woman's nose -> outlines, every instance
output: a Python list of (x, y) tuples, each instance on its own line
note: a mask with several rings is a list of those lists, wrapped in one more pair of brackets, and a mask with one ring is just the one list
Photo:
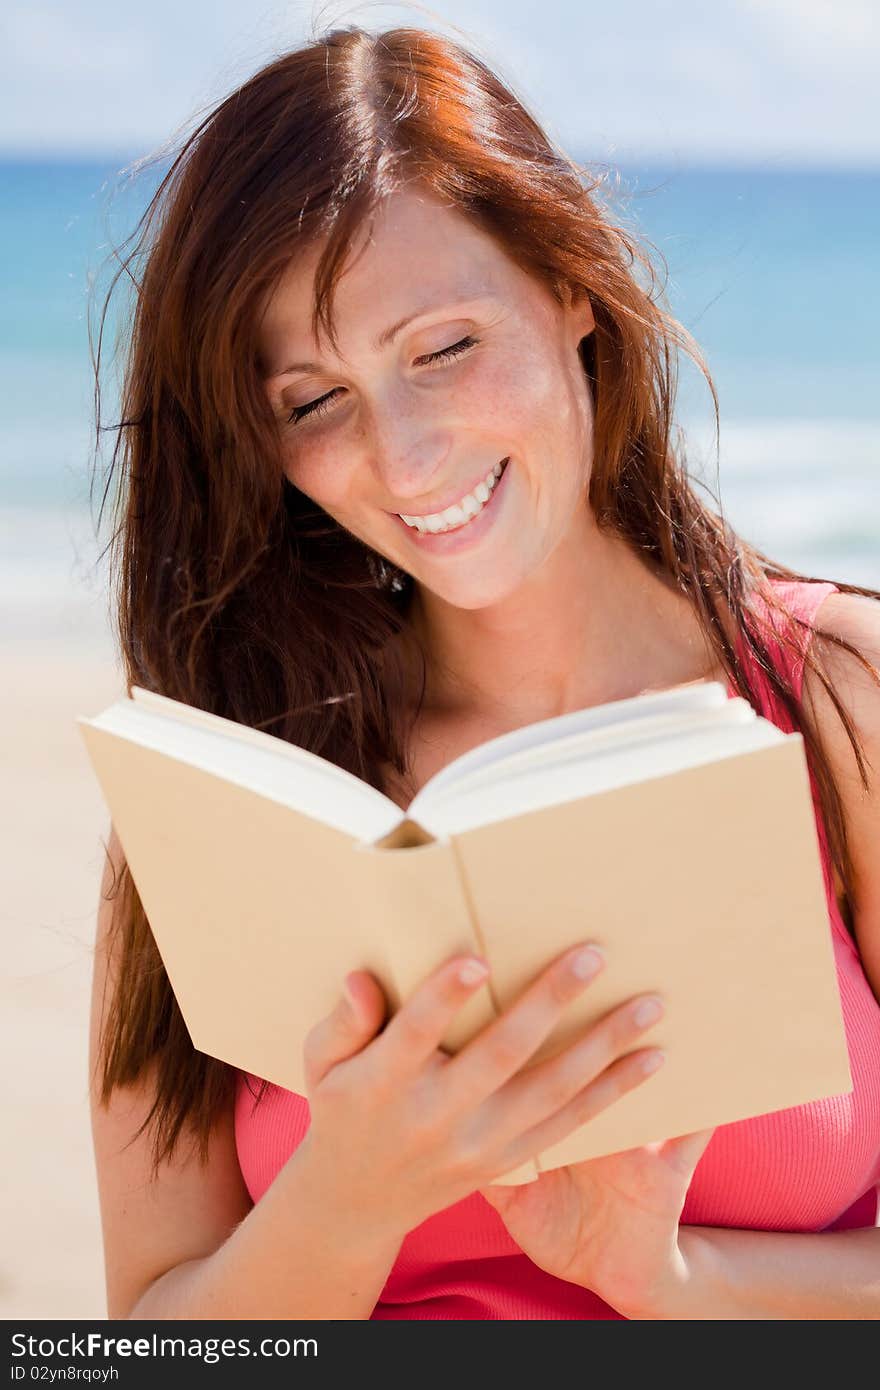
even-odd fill
[(428, 499), (448, 483), (447, 475), (452, 454), (452, 436), (450, 431), (436, 424), (436, 411), (431, 411), (426, 402), (414, 402), (399, 391), (374, 410), (372, 420), (372, 445), (373, 467), (390, 504), (399, 503), (399, 510), (406, 510), (406, 504)]

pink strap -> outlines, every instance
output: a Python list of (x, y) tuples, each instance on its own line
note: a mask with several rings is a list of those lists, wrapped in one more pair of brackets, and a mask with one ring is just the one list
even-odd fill
[[(801, 698), (805, 662), (817, 613), (824, 600), (837, 589), (832, 582), (805, 582), (770, 580), (773, 591), (792, 614), (807, 623), (809, 627), (802, 627), (796, 622), (786, 622), (783, 616), (770, 608), (760, 595), (755, 596), (753, 604), (769, 646), (771, 657), (777, 669), (788, 677), (797, 699)], [(787, 714), (775, 696), (762, 670), (750, 659), (746, 650), (740, 649), (740, 655), (748, 664), (749, 672), (759, 687), (762, 704), (766, 702), (770, 716), (790, 733), (791, 727)], [(780, 639), (786, 630), (790, 639), (797, 643), (794, 651)]]

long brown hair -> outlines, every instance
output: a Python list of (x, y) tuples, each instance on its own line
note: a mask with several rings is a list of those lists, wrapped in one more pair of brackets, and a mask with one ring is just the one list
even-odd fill
[[(677, 350), (689, 352), (705, 374), (717, 413), (715, 390), (693, 340), (661, 306), (656, 273), (646, 249), (604, 209), (602, 182), (556, 149), (523, 105), (476, 56), (436, 33), (401, 28), (374, 35), (352, 26), (272, 61), (216, 107), (186, 139), (124, 249), (101, 314), (95, 365), (99, 439), (101, 344), (111, 297), (121, 276), (136, 286), (124, 368), (122, 411), (100, 510), (112, 495), (114, 528), (110, 543), (116, 627), (127, 681), (306, 746), (378, 786), (383, 765), (405, 776), (407, 712), (413, 701), (391, 639), (404, 629), (412, 580), (333, 522), (283, 477), (277, 427), (261, 387), (256, 341), (259, 307), (297, 251), (319, 239), (325, 243), (317, 275), (313, 327), (334, 339), (333, 294), (357, 229), (387, 194), (414, 177), (482, 223), (506, 250), (557, 294), (576, 286), (588, 292), (597, 326), (580, 350), (596, 416), (590, 502), (599, 524), (624, 539), (688, 596), (717, 660), (746, 699), (759, 698), (736, 648), (737, 635), (807, 744), (834, 862), (849, 895), (853, 878), (841, 803), (827, 758), (754, 619), (756, 595), (779, 609), (769, 578), (808, 579), (758, 553), (696, 495), (672, 433)], [(99, 1064), (102, 1099), (154, 1068), (154, 1163), (170, 1156), (187, 1125), (205, 1156), (211, 1129), (234, 1084), (232, 1068), (193, 1050), (127, 866), (111, 891), (118, 985), (102, 1025)], [(845, 723), (865, 787), (868, 780), (856, 735), (814, 647), (807, 656)], [(873, 670), (859, 652), (837, 637), (822, 633)], [(840, 590), (880, 598), (875, 591), (839, 582)]]

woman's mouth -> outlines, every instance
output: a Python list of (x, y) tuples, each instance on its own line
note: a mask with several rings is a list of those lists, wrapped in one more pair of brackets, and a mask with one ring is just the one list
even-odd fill
[(463, 528), (475, 520), (487, 505), (509, 459), (505, 459), (493, 467), (477, 485), (456, 504), (439, 513), (414, 516), (399, 514), (401, 520), (411, 529), (422, 535), (427, 534), (436, 535)]
[[(407, 542), (421, 552), (429, 555), (446, 556), (457, 555), (478, 545), (503, 515), (506, 497), (509, 491), (510, 459), (506, 457), (473, 489), (473, 504), (464, 499), (455, 506), (463, 508), (460, 514), (453, 508), (438, 514), (441, 528), (434, 531), (428, 530), (428, 523), (434, 520), (429, 517), (405, 517), (394, 513), (400, 527), (406, 534)], [(472, 515), (466, 515), (465, 504)]]

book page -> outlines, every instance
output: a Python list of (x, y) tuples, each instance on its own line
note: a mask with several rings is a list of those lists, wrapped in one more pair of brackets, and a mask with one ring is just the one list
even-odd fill
[(587, 759), (637, 742), (646, 743), (662, 741), (669, 746), (700, 729), (714, 730), (731, 725), (753, 724), (756, 716), (750, 705), (742, 699), (726, 700), (720, 708), (699, 709), (685, 713), (663, 712), (598, 724), (553, 740), (537, 743), (490, 758), (479, 758), (467, 766), (457, 768), (449, 778), (443, 776), (452, 765), (424, 786), (408, 812), (416, 816), (423, 808), (427, 816), (438, 802), (472, 795), (477, 788), (509, 781), (526, 773)]
[[(544, 746), (551, 743), (555, 746), (562, 740), (634, 720), (666, 716), (686, 717), (688, 713), (723, 709), (728, 702), (726, 689), (720, 683), (702, 681), (668, 691), (648, 692), (631, 698), (586, 708), (532, 723), (487, 741), (450, 762), (426, 782), (418, 796), (427, 801), (453, 783), (494, 766), (498, 762), (531, 751), (539, 756)], [(415, 799), (408, 810), (414, 811)]]
[(586, 750), (581, 756), (525, 765), (495, 779), (448, 789), (446, 794), (419, 808), (418, 821), (434, 836), (441, 837), (512, 818), (546, 806), (560, 805), (616, 788), (648, 782), (683, 769), (736, 757), (799, 735), (786, 735), (766, 721), (755, 719), (747, 724), (731, 725), (722, 731), (711, 727), (698, 727), (672, 740), (658, 741), (634, 736), (623, 744)]
[[(296, 745), (242, 725), (151, 694), (149, 704), (126, 699), (117, 702), (94, 719), (79, 718), (77, 722), (112, 734), (140, 747), (162, 753), (192, 767), (199, 768), (310, 816), (363, 842), (385, 837), (402, 820), (400, 808), (380, 791), (336, 765)], [(162, 701), (162, 713), (155, 706), (154, 701)]]

